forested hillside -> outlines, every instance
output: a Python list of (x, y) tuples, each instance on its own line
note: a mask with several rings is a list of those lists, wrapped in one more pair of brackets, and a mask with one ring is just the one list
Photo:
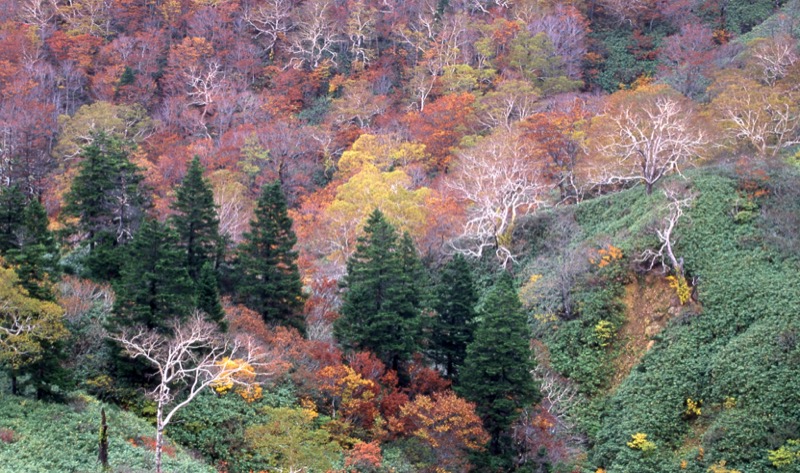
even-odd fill
[(800, 259), (800, 2), (755, 0), (0, 0), (0, 472), (42, 471), (390, 472), (736, 473), (800, 471)]

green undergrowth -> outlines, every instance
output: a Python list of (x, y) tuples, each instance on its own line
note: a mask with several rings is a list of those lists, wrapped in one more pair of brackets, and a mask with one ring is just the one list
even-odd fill
[[(65, 403), (50, 403), (16, 396), (0, 395), (0, 473), (102, 472), (98, 459), (98, 449), (101, 408), (105, 408), (108, 426), (110, 471), (119, 473), (148, 472), (154, 471), (154, 453), (150, 448), (156, 430), (145, 421), (112, 405), (104, 404), (89, 396), (78, 394)], [(189, 473), (214, 472), (212, 468), (192, 458), (168, 440), (164, 456), (164, 471), (177, 473), (184, 472)]]
[[(797, 232), (776, 227), (775, 221), (797, 221), (800, 204), (784, 190), (798, 188), (800, 181), (792, 172), (778, 172), (755, 187), (721, 169), (707, 169), (688, 174), (688, 181), (677, 181), (697, 197), (678, 226), (676, 252), (684, 258), (687, 277), (696, 282), (698, 305), (685, 306), (654, 339), (654, 345), (619, 386), (608, 385), (618, 342), (598, 344), (599, 321), (606, 319), (615, 330), (625, 313), (618, 308), (622, 278), (604, 276), (596, 264), (585, 266), (581, 277), (574, 277), (570, 294), (576, 299), (571, 319), (564, 320), (565, 313), (541, 314), (547, 290), (540, 291), (529, 305), (535, 334), (548, 346), (553, 367), (579, 384), (589, 400), (576, 409), (579, 424), (589, 439), (587, 472), (603, 467), (608, 473), (701, 472), (720, 467), (748, 472), (777, 471), (767, 456), (800, 434), (800, 273)], [(655, 245), (653, 221), (664, 212), (665, 200), (658, 190), (650, 197), (637, 188), (589, 202), (539, 218), (539, 222), (527, 222), (529, 258), (524, 262), (523, 278), (541, 275), (537, 283), (545, 285), (562, 271), (564, 262), (580, 257), (597, 258), (597, 249), (612, 246), (621, 249), (620, 270), (635, 274), (633, 261), (643, 249)], [(558, 231), (565, 233), (556, 252), (553, 243), (544, 241)], [(632, 441), (635, 434), (646, 434), (646, 449)], [(572, 221), (564, 232), (554, 222)], [(560, 258), (561, 268), (552, 261)], [(689, 399), (698, 406), (690, 409)]]

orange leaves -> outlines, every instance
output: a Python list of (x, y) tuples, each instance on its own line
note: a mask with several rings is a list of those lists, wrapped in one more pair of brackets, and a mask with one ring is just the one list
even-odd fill
[(433, 161), (434, 167), (442, 171), (446, 169), (450, 160), (451, 151), (459, 142), (461, 138), (473, 132), (475, 125), (473, 106), (476, 97), (469, 93), (459, 93), (444, 96), (426, 106), (422, 111), (409, 114), (405, 118), (412, 139), (424, 144)]
[(345, 471), (351, 472), (358, 471), (373, 471), (381, 467), (383, 460), (379, 442), (363, 442), (355, 444), (351, 450), (347, 452), (345, 459)]
[(590, 262), (599, 268), (603, 268), (608, 266), (619, 260), (623, 257), (623, 253), (621, 249), (610, 244), (596, 251), (598, 256), (590, 258)]
[(468, 465), (467, 450), (480, 451), (489, 440), (489, 436), (483, 427), (480, 419), (475, 412), (475, 405), (460, 398), (451, 391), (446, 391), (429, 396), (421, 395), (401, 408), (399, 416), (390, 419), (390, 426), (392, 430), (413, 435), (432, 448), (437, 458), (437, 466), (449, 471), (464, 471)]
[(355, 426), (359, 426), (366, 429), (370, 428), (378, 414), (376, 402), (376, 397), (380, 390), (379, 386), (373, 381), (365, 379), (353, 369), (345, 365), (326, 366), (317, 374), (320, 381), (320, 390), (331, 409), (331, 414), (334, 419), (338, 418)]

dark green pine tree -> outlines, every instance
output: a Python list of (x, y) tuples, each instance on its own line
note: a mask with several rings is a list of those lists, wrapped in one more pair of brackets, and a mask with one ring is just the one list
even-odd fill
[(475, 310), (478, 300), (478, 296), (470, 267), (463, 255), (458, 254), (445, 265), (440, 273), (438, 283), (435, 290), (436, 296), (435, 310), (437, 314), (431, 324), (431, 356), (434, 361), (445, 368), (447, 377), (457, 382), (459, 369), (463, 365), (467, 350), (467, 346), (473, 341), (475, 328)]
[(4, 255), (10, 250), (19, 248), (18, 235), (18, 231), (23, 224), (23, 211), (26, 199), (24, 194), (18, 186), (0, 187), (0, 255)]
[(261, 314), (265, 322), (288, 324), (304, 332), (304, 324), (301, 312), (304, 302), (302, 291), (302, 285), (296, 261), (298, 255), (293, 249), (296, 242), (296, 237), (292, 229), (292, 221), (288, 215), (286, 200), (278, 181), (263, 186), (255, 212), (255, 218), (250, 223), (250, 232), (244, 235), (244, 240), (239, 247), (235, 271), (240, 302)]
[(198, 281), (196, 282), (197, 294), (197, 307), (207, 315), (207, 319), (217, 323), (221, 328), (225, 329), (224, 315), (225, 315), (222, 305), (220, 301), (220, 297), (217, 274), (213, 267), (211, 261), (205, 263), (201, 269)]
[[(17, 207), (16, 212), (21, 218), (15, 230), (14, 247), (9, 249), (6, 254), (8, 261), (15, 266), (15, 271), (19, 277), (20, 285), (26, 289), (31, 297), (42, 300), (54, 301), (56, 297), (53, 289), (59, 273), (58, 260), (59, 262), (58, 248), (53, 235), (49, 228), (49, 220), (45, 209), (39, 201), (33, 199), (22, 209)], [(34, 388), (38, 400), (53, 394), (53, 387), (59, 385), (62, 389), (70, 383), (70, 374), (62, 365), (64, 357), (64, 341), (51, 342), (43, 342), (42, 356), (35, 362), (28, 364), (18, 372), (26, 378), (24, 384)]]
[(352, 349), (373, 351), (389, 368), (402, 371), (403, 365), (419, 347), (421, 296), (419, 273), (421, 267), (410, 239), (405, 237), (399, 242), (395, 230), (379, 210), (375, 210), (368, 219), (364, 229), (364, 235), (359, 238), (356, 250), (347, 262), (347, 275), (342, 283), (346, 289), (340, 316), (334, 327), (336, 336), (345, 347)]
[(172, 207), (176, 211), (173, 222), (179, 236), (180, 244), (186, 254), (186, 265), (189, 275), (195, 282), (199, 281), (201, 270), (206, 262), (211, 262), (213, 267), (217, 267), (223, 246), (219, 231), (219, 223), (216, 213), (212, 188), (210, 184), (203, 176), (204, 170), (198, 157), (194, 157), (190, 164), (183, 182), (176, 192), (176, 199)]
[(39, 201), (34, 199), (25, 208), (22, 214), (23, 222), (17, 232), (18, 249), (8, 250), (8, 260), (17, 266), (16, 271), (20, 278), (21, 285), (26, 288), (31, 296), (43, 300), (54, 300), (55, 296), (52, 289), (59, 272), (58, 263), (59, 259), (58, 250), (53, 234), (49, 229), (49, 220), (45, 209)]
[(164, 328), (172, 322), (187, 317), (196, 306), (195, 286), (184, 267), (184, 255), (178, 245), (178, 237), (173, 229), (153, 219), (148, 219), (143, 224), (129, 245), (121, 277), (115, 288), (117, 294), (116, 307), (117, 316), (115, 329), (125, 326), (142, 324), (150, 328)]
[(457, 389), (460, 394), (477, 405), (477, 412), (484, 421), (484, 426), (491, 435), (490, 452), (495, 457), (510, 453), (511, 447), (507, 430), (519, 414), (521, 409), (540, 400), (539, 390), (531, 375), (534, 365), (529, 346), (529, 329), (511, 277), (505, 272), (486, 295), (478, 315), (481, 321), (475, 333), (475, 339), (469, 346)]
[(119, 277), (124, 254), (121, 247), (130, 240), (148, 202), (142, 188), (143, 177), (138, 167), (129, 161), (127, 147), (118, 139), (99, 133), (94, 138), (94, 142), (83, 149), (79, 170), (66, 197), (65, 215), (78, 217), (77, 230), (82, 233), (88, 243), (90, 252), (85, 263), (89, 271), (89, 276), (99, 280), (113, 280)]

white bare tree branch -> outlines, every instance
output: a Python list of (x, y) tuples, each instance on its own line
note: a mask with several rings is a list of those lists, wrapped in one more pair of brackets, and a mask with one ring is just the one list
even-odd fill
[(668, 213), (660, 222), (656, 234), (661, 245), (657, 250), (647, 248), (636, 261), (648, 265), (648, 270), (652, 270), (657, 263), (661, 265), (662, 271), (667, 272), (667, 261), (676, 275), (684, 276), (683, 258), (676, 257), (674, 250), (674, 231), (684, 214), (684, 209), (689, 208), (694, 200), (694, 194), (683, 195), (675, 189), (667, 188), (663, 193), (669, 201), (667, 207)]
[(258, 5), (254, 10), (249, 10), (245, 11), (244, 18), (247, 23), (256, 30), (256, 38), (262, 37), (266, 40), (264, 46), (267, 51), (272, 51), (278, 41), (284, 38), (294, 27), (292, 20), (296, 2), (292, 0), (268, 0)]
[(515, 260), (510, 247), (510, 238), (518, 217), (545, 205), (544, 195), (549, 189), (543, 177), (540, 164), (531, 159), (518, 134), (514, 133), (496, 133), (481, 142), (475, 147), (459, 154), (458, 168), (453, 177), (446, 184), (462, 199), (469, 203), (467, 220), (462, 235), (450, 244), (456, 252), (480, 258), (487, 248), (493, 248), (504, 266)]
[(680, 173), (683, 165), (695, 158), (707, 141), (706, 134), (691, 121), (691, 111), (676, 98), (665, 96), (659, 96), (649, 103), (628, 105), (619, 110), (615, 110), (605, 114), (601, 119), (613, 122), (612, 131), (607, 142), (600, 149), (601, 153), (615, 158), (612, 166), (602, 170), (598, 184), (613, 184), (630, 181), (640, 181), (645, 183), (648, 194), (652, 192), (653, 185), (663, 177), (672, 173)]
[[(249, 339), (226, 339), (221, 336), (215, 324), (206, 320), (201, 312), (196, 311), (188, 321), (173, 323), (170, 334), (143, 327), (134, 327), (111, 336), (131, 358), (143, 360), (155, 369), (156, 387), (147, 394), (157, 404), (156, 423), (156, 471), (160, 473), (164, 430), (178, 411), (193, 401), (204, 389), (221, 382), (249, 385), (254, 379), (236, 376), (266, 366), (264, 353)], [(235, 358), (237, 362), (232, 364), (226, 361)]]

